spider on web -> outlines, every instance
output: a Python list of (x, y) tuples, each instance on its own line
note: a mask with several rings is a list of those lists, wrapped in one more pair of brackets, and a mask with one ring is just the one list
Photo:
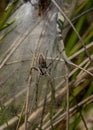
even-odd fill
[(53, 61), (50, 62), (48, 66), (46, 60), (46, 59), (44, 55), (42, 53), (39, 55), (38, 64), (39, 64), (38, 67), (32, 67), (31, 70), (32, 72), (33, 69), (40, 72), (40, 75), (49, 75), (47, 69), (48, 71), (49, 67), (53, 64)]
[(36, 102), (35, 100), (36, 104), (36, 108), (37, 107), (38, 99), (38, 95), (39, 85), (38, 87), (39, 83), (41, 76), (48, 76), (48, 83), (50, 84), (51, 88), (51, 94), (54, 101), (55, 99), (55, 89), (52, 83), (53, 78), (52, 78), (50, 73), (51, 69), (51, 65), (53, 64), (54, 60), (53, 60), (47, 65), (46, 59), (44, 55), (41, 53), (39, 56), (38, 63), (39, 63), (38, 67), (32, 67), (31, 70), (32, 73), (32, 70), (35, 70), (39, 72), (38, 79), (37, 77), (36, 84)]

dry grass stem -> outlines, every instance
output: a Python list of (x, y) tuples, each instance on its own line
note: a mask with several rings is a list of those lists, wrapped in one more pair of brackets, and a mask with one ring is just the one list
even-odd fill
[(73, 24), (70, 20), (66, 15), (64, 12), (59, 6), (55, 0), (52, 0), (53, 3), (57, 8), (62, 15), (63, 17), (64, 15), (64, 17), (68, 22), (71, 26), (79, 39), (83, 46), (83, 48), (84, 48), (86, 53), (89, 58), (89, 59), (92, 64), (92, 60), (88, 51), (86, 48), (85, 44), (84, 43), (84, 42), (79, 34)]

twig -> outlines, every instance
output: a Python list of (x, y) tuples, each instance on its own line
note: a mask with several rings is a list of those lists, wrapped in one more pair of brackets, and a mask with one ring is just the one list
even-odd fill
[[(83, 107), (93, 102), (93, 95), (92, 95), (86, 99), (82, 101), (73, 107), (69, 109), (69, 112), (70, 116), (73, 116), (76, 112), (79, 106), (80, 108), (82, 105)], [(66, 118), (67, 112), (64, 112), (64, 113), (58, 116), (58, 118), (56, 118), (53, 122), (54, 127), (56, 125), (63, 120), (67, 119)], [(47, 130), (45, 129), (50, 130), (50, 121), (45, 128), (44, 126), (43, 129), (45, 130)], [(77, 106), (78, 104), (78, 107), (77, 107)]]
[[(61, 58), (59, 59), (60, 58), (55, 58), (55, 60), (58, 60), (62, 62), (64, 61), (68, 64), (73, 66), (81, 70), (82, 70), (88, 74), (93, 77), (93, 74), (90, 72), (86, 70), (80, 66), (73, 63), (74, 62), (68, 61), (70, 60), (65, 57), (64, 56), (62, 60)], [(50, 59), (51, 59), (51, 58), (50, 57)]]
[(81, 110), (82, 110), (81, 107), (78, 106), (78, 103), (76, 97), (72, 94), (70, 95), (72, 95), (74, 100), (76, 103), (77, 107), (77, 111), (79, 111), (80, 116), (86, 129), (87, 130), (88, 130), (87, 124)]
[[(83, 68), (85, 69), (89, 66), (90, 62), (91, 61), (87, 62)], [(80, 70), (82, 71), (78, 74), (77, 78), (78, 77), (83, 73), (83, 70)]]
[[(43, 109), (43, 108), (42, 104), (38, 109), (31, 114), (31, 117), (30, 115), (28, 121), (32, 122), (36, 120), (37, 118), (37, 121), (40, 117), (41, 113)], [(57, 96), (56, 97), (56, 98), (58, 101), (60, 96), (61, 100), (64, 95), (67, 89), (66, 87), (64, 88), (60, 91), (59, 92)], [(24, 130), (24, 123), (20, 128), (19, 130)], [(49, 99), (47, 102), (47, 107), (48, 105), (48, 104), (50, 101)], [(91, 100), (93, 101), (93, 94)], [(66, 118), (67, 112), (66, 115), (64, 115)], [(60, 115), (59, 113), (59, 115), (58, 118)], [(92, 70), (93, 72), (93, 69)], [(87, 73), (86, 72), (86, 74), (87, 74)]]
[[(9, 65), (18, 63), (22, 62), (25, 63), (23, 62), (28, 62), (32, 60), (30, 59), (19, 59), (21, 60), (10, 61), (12, 62), (8, 62), (4, 65)], [(79, 55), (84, 51), (84, 48), (81, 49), (77, 52), (71, 56), (67, 58), (69, 59), (67, 60), (72, 60), (73, 59)], [(86, 48), (89, 49), (93, 46), (93, 42), (89, 43), (91, 44), (86, 45)], [(48, 57), (46, 58), (48, 59), (52, 60), (50, 59), (54, 60), (58, 57), (54, 58)], [(91, 57), (92, 59), (92, 56)], [(50, 65), (49, 64), (49, 66), (50, 66)]]
[(45, 89), (46, 93), (45, 94), (43, 107), (41, 118), (40, 127), (42, 129), (43, 118), (44, 116), (45, 108), (47, 100), (47, 96), (48, 88), (47, 89), (48, 85), (47, 83), (46, 90)]
[(81, 42), (84, 48), (86, 53), (89, 58), (89, 59), (92, 64), (92, 60), (88, 51), (86, 48), (86, 47), (83, 40), (82, 39), (79, 34), (70, 20), (65, 14), (64, 12), (59, 6), (55, 0), (51, 0), (56, 7), (64, 17), (66, 19), (73, 29)]
[(67, 109), (66, 112), (67, 110), (67, 115), (66, 126), (66, 130), (69, 130), (69, 87), (68, 80), (68, 76), (66, 76), (66, 80), (67, 84), (66, 82), (67, 90)]
[(29, 101), (30, 87), (32, 79), (32, 67), (34, 66), (35, 60), (35, 54), (32, 60), (30, 72), (28, 80), (27, 90), (26, 101), (25, 115), (25, 130), (27, 130), (27, 126), (28, 114), (28, 109)]
[(22, 62), (23, 63), (27, 62), (31, 62), (31, 59), (20, 59), (22, 60), (17, 60), (9, 62), (8, 62), (4, 65), (8, 65), (20, 63)]
[(22, 107), (22, 108), (19, 119), (17, 125), (16, 130), (18, 130), (21, 119), (24, 111), (26, 101), (24, 101), (24, 103)]
[(86, 70), (78, 65), (75, 64), (71, 62), (68, 62), (69, 64), (80, 69), (81, 70), (85, 72), (91, 76), (93, 77), (93, 74), (90, 72)]
[[(30, 87), (32, 80), (32, 68), (34, 65), (38, 57), (38, 50), (40, 49), (41, 43), (40, 42), (42, 35), (44, 32), (43, 28), (42, 28), (38, 41), (36, 46), (34, 55), (33, 56), (31, 66), (30, 68), (30, 72), (28, 80), (27, 90), (26, 103), (25, 116), (25, 130), (27, 130), (27, 126), (28, 116), (28, 109), (29, 101)], [(44, 24), (45, 26), (45, 21)], [(44, 26), (43, 25), (43, 27), (44, 27)]]
[[(92, 10), (93, 12), (93, 8), (91, 8), (83, 12), (71, 20), (72, 23), (74, 23), (81, 17), (91, 12)], [(66, 24), (66, 25), (62, 27), (62, 30), (68, 27), (70, 23), (68, 24)]]
[[(84, 48), (81, 49), (77, 52), (68, 58), (70, 60), (74, 59), (76, 57), (81, 54), (84, 50)], [(86, 49), (91, 49), (93, 46), (93, 42), (89, 43), (91, 44), (86, 45)]]
[(82, 111), (78, 111), (80, 112), (80, 115), (84, 124), (86, 130), (89, 130), (87, 124), (83, 115), (81, 112)]

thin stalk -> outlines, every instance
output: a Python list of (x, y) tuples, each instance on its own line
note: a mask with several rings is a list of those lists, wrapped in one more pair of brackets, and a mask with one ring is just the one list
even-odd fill
[(86, 48), (85, 44), (84, 43), (84, 42), (79, 34), (74, 26), (70, 20), (66, 15), (64, 12), (59, 6), (55, 0), (52, 0), (53, 3), (63, 16), (68, 22), (71, 26), (75, 32), (77, 36), (81, 42), (84, 48), (86, 53), (89, 58), (90, 62), (93, 63), (93, 62), (87, 49)]

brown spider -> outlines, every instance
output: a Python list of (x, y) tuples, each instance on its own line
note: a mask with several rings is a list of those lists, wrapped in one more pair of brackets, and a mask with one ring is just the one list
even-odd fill
[(48, 68), (45, 58), (43, 54), (40, 54), (39, 59), (39, 67), (41, 75), (45, 75), (46, 73), (46, 69)]
[(47, 75), (48, 74), (47, 70), (51, 64), (51, 63), (48, 65), (47, 66), (46, 60), (43, 54), (41, 54), (39, 55), (38, 64), (39, 64), (37, 69), (37, 67), (32, 67), (31, 70), (32, 72), (33, 69), (39, 71), (40, 73), (40, 75)]
[(36, 81), (36, 108), (38, 105), (37, 106), (38, 102), (38, 95), (39, 85), (38, 87), (41, 76), (48, 76), (48, 83), (50, 84), (51, 88), (51, 97), (54, 103), (55, 103), (55, 87), (54, 89), (53, 85), (52, 81), (53, 83), (53, 78), (51, 76), (50, 71), (51, 67), (49, 67), (53, 64), (54, 60), (52, 61), (47, 65), (45, 57), (43, 54), (41, 54), (39, 55), (38, 64), (39, 64), (38, 67), (32, 67), (30, 72), (32, 72), (33, 69), (39, 72), (39, 74)]

